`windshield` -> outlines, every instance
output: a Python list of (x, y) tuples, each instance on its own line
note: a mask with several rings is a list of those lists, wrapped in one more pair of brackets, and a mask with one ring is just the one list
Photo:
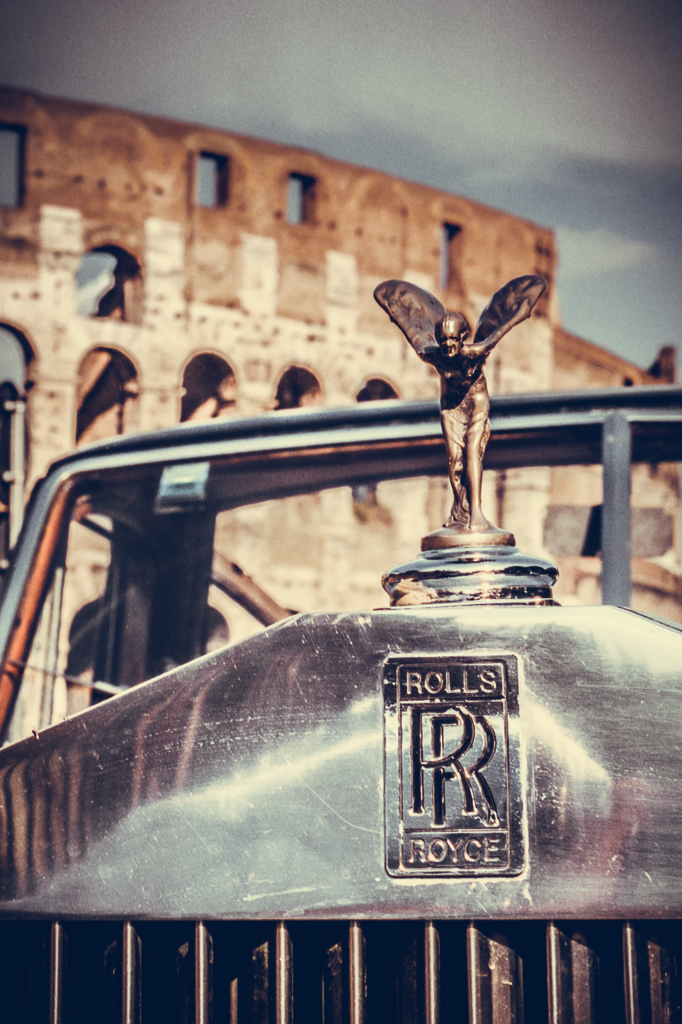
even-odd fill
[[(422, 478), (359, 484), (241, 504), (264, 486), (257, 481), (276, 472), (272, 466), (242, 479), (231, 460), (218, 459), (118, 469), (81, 479), (74, 488), (70, 512), (55, 541), (49, 580), (29, 651), (14, 666), (21, 675), (21, 685), (8, 735), (11, 742), (123, 690), (231, 642), (241, 640), (297, 611), (364, 610), (388, 605), (381, 584), (382, 572), (414, 555), (419, 536), (442, 523), (449, 501), (445, 478)], [(304, 468), (292, 466), (283, 489), (307, 491)]]

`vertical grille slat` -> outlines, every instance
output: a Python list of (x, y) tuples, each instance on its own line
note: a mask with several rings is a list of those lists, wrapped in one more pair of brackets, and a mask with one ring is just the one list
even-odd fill
[(140, 975), (141, 957), (140, 938), (133, 924), (126, 920), (123, 924), (122, 941), (122, 1009), (121, 1018), (122, 1024), (139, 1024), (141, 1017), (141, 998)]
[(606, 1019), (618, 1024), (669, 1024), (682, 1018), (678, 965), (682, 948), (682, 929), (679, 922), (550, 922), (364, 921), (313, 922), (65, 921), (0, 923), (0, 1017), (28, 1024), (120, 1024), (163, 1019), (165, 1024), (359, 1024), (375, 1021), (399, 1024), (524, 1024), (593, 1024)]
[(344, 1013), (345, 1005), (345, 997), (347, 993), (346, 978), (346, 959), (344, 955), (344, 944), (340, 939), (336, 941), (325, 942), (322, 989), (322, 1024), (344, 1024), (348, 1016)]
[(648, 945), (649, 961), (649, 984), (652, 1020), (667, 1022), (678, 1018), (680, 1009), (679, 1000), (675, 1006), (675, 961), (670, 951), (651, 940)]
[(626, 1024), (665, 1024), (678, 1019), (682, 1010), (677, 973), (677, 965), (679, 954), (679, 931), (676, 935), (669, 926), (623, 923), (623, 963)]
[(292, 943), (288, 928), (284, 922), (279, 922), (276, 928), (275, 950), (276, 956), (275, 972), (276, 976), (276, 1011), (275, 1018), (276, 1024), (292, 1024), (293, 1020), (293, 956)]
[(362, 928), (358, 922), (354, 921), (349, 924), (348, 942), (349, 946), (349, 984), (350, 1024), (365, 1024), (366, 990), (365, 939)]
[(211, 1024), (212, 966), (212, 938), (204, 922), (197, 921), (195, 927), (195, 1024)]
[(62, 1000), (64, 965), (65, 942), (63, 925), (58, 921), (53, 921), (51, 926), (50, 945), (50, 989), (49, 1020), (50, 1024), (62, 1024)]
[(563, 1024), (566, 1019), (564, 1005), (564, 994), (567, 984), (567, 976), (569, 969), (569, 965), (562, 934), (554, 922), (549, 922), (547, 926), (547, 961), (548, 983), (548, 1014), (549, 1024)]
[(469, 1017), (469, 1024), (483, 1024), (482, 1010), (479, 992), (480, 984), (479, 980), (481, 969), (480, 959), (479, 936), (475, 926), (472, 922), (467, 929), (467, 970)]
[(440, 941), (438, 929), (433, 921), (427, 921), (424, 926), (424, 956), (425, 1024), (439, 1024), (440, 1020)]
[(271, 1024), (272, 1019), (271, 1006), (274, 995), (274, 987), (272, 975), (274, 963), (273, 943), (271, 938), (267, 938), (252, 949), (250, 966), (248, 1020), (249, 1024)]
[(623, 928), (624, 991), (625, 991), (626, 1024), (639, 1024), (639, 1004), (638, 991), (639, 973), (637, 961), (637, 947), (636, 934), (629, 922), (625, 922)]
[(467, 938), (468, 954), (470, 1024), (523, 1024), (524, 1016), (523, 961), (503, 935), (488, 936), (473, 923), (469, 925)]
[(230, 1024), (237, 1024), (238, 1020), (238, 982), (236, 978), (232, 978), (230, 982), (229, 1015)]
[(596, 953), (573, 927), (563, 928), (551, 921), (547, 926), (547, 957), (549, 1020), (551, 1024), (594, 1024), (598, 1018), (598, 997), (599, 961)]

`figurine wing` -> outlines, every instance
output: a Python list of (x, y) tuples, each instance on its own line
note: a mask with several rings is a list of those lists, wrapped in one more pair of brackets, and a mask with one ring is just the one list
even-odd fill
[(435, 336), (435, 325), (442, 318), (446, 311), (442, 304), (431, 294), (418, 286), (402, 280), (388, 280), (380, 284), (374, 291), (375, 300), (388, 314), (391, 320), (399, 327), (418, 355), (423, 356), (430, 350), (438, 348)]
[(527, 275), (512, 280), (494, 294), (479, 319), (472, 345), (485, 344), (495, 333), (499, 334), (495, 341), (499, 340), (509, 329), (529, 317), (534, 306), (546, 287), (546, 282), (541, 276)]

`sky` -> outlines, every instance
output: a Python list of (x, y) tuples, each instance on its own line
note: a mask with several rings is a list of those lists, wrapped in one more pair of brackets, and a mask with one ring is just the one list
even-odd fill
[(558, 283), (564, 327), (645, 366), (651, 364), (661, 346), (681, 343), (679, 324), (682, 311), (682, 5), (679, 0), (343, 0), (109, 0), (5, 0), (0, 6), (0, 83), (198, 123), (300, 146), (460, 194), (533, 220), (556, 230), (560, 256)]

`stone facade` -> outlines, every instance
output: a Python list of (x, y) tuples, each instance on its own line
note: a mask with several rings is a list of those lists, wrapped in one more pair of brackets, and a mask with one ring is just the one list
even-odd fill
[[(533, 318), (516, 329), (489, 359), (487, 375), (492, 392), (517, 392), (654, 382), (658, 378), (562, 330), (554, 280), (557, 257), (553, 231), (466, 199), (312, 153), (207, 128), (4, 89), (0, 94), (0, 142), (7, 142), (9, 180), (0, 205), (0, 326), (21, 340), (29, 366), (30, 479), (35, 480), (51, 460), (83, 441), (130, 429), (151, 430), (199, 416), (249, 414), (311, 402), (342, 406), (361, 397), (426, 398), (438, 394), (436, 373), (422, 363), (371, 297), (377, 283), (402, 276), (435, 292), (447, 308), (462, 310), (473, 323), (493, 292), (511, 277), (540, 272), (550, 284)], [(486, 483), (491, 516), (516, 531), (522, 547), (544, 553), (546, 511), (570, 491), (570, 505), (599, 503), (598, 471), (576, 470), (568, 488), (560, 470), (517, 470)], [(598, 577), (598, 560), (583, 556), (570, 562), (563, 599), (579, 599)], [(394, 522), (389, 535), (408, 534), (416, 545), (426, 505), (440, 513), (444, 491), (434, 505), (434, 486), (424, 483), (409, 525)], [(669, 605), (679, 606), (676, 536), (665, 563), (654, 568)], [(677, 502), (677, 474), (668, 471), (653, 491), (668, 509)], [(324, 515), (332, 547), (337, 504)], [(289, 594), (285, 606), (304, 606)]]

